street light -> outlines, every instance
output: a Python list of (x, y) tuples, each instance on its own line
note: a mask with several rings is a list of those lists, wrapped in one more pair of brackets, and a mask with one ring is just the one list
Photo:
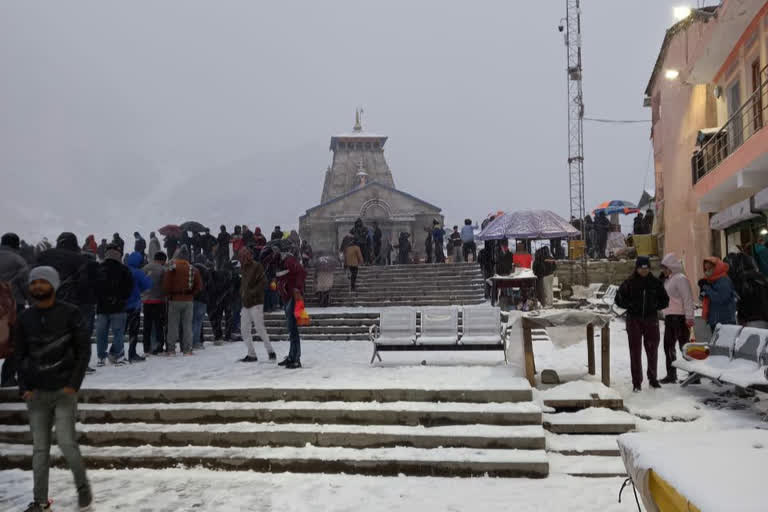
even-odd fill
[(692, 13), (692, 9), (688, 6), (679, 6), (673, 8), (673, 13), (674, 17), (677, 21), (681, 21), (689, 17)]
[(676, 80), (679, 76), (679, 71), (675, 69), (667, 69), (665, 72), (665, 78), (669, 80)]

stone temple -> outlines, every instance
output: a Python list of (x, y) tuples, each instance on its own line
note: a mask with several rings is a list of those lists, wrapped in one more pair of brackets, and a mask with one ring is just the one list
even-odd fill
[(356, 219), (361, 218), (368, 226), (377, 221), (385, 241), (389, 236), (394, 246), (401, 232), (408, 232), (417, 259), (425, 256), (424, 243), (425, 227), (432, 225), (433, 218), (443, 223), (441, 208), (397, 189), (390, 169), (384, 155), (384, 145), (389, 137), (365, 132), (360, 124), (360, 112), (356, 112), (356, 124), (352, 132), (331, 136), (330, 149), (333, 153), (332, 164), (326, 171), (320, 204), (308, 210), (299, 220), (300, 237), (309, 241), (315, 251), (337, 252), (342, 240), (351, 230)]

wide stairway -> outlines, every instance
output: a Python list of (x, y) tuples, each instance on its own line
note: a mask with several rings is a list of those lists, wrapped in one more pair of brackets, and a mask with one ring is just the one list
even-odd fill
[[(88, 468), (142, 468), (203, 467), (224, 470), (250, 470), (268, 472), (343, 473), (378, 475), (407, 475), (545, 477), (550, 473), (541, 408), (532, 401), (532, 390), (524, 379), (511, 378), (505, 389), (444, 389), (436, 390), (404, 388), (372, 389), (322, 389), (308, 388), (196, 390), (171, 389), (157, 390), (81, 389), (77, 431)], [(31, 470), (32, 448), (25, 404), (19, 401), (16, 390), (0, 390), (0, 469), (17, 468)], [(61, 467), (66, 464), (57, 448), (52, 449), (52, 464)]]
[[(383, 307), (390, 306), (430, 306), (479, 304), (484, 302), (484, 289), (482, 271), (477, 263), (449, 263), (447, 264), (428, 264), (385, 266), (366, 266), (359, 269), (356, 292), (351, 292), (349, 278), (345, 270), (340, 269), (335, 272), (334, 283), (331, 293), (331, 306)], [(308, 306), (319, 306), (315, 293), (314, 270), (309, 268), (306, 285), (306, 302)]]

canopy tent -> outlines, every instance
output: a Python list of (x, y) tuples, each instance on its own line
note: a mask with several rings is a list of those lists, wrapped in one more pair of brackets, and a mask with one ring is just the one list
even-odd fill
[(618, 214), (623, 214), (627, 215), (637, 213), (640, 211), (635, 204), (628, 201), (620, 200), (610, 200), (602, 203), (591, 212), (595, 215), (602, 211), (607, 215)]
[(549, 239), (556, 238), (577, 237), (581, 235), (580, 231), (575, 228), (567, 221), (558, 215), (548, 210), (523, 210), (501, 214), (490, 223), (475, 237), (479, 240), (510, 239)]

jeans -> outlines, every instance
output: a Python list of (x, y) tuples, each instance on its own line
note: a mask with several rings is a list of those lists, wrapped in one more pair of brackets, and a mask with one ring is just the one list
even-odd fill
[[(144, 353), (160, 351), (164, 350), (165, 340), (165, 333), (167, 318), (166, 303), (146, 303), (143, 305), (144, 311), (143, 337)], [(154, 333), (154, 341), (152, 336)]]
[(676, 368), (672, 364), (676, 359), (676, 345), (679, 344), (681, 353), (685, 344), (689, 342), (690, 332), (684, 315), (667, 315), (664, 320), (665, 328), (665, 332), (663, 341), (666, 364), (667, 377), (677, 378)]
[(122, 313), (106, 314), (98, 314), (96, 320), (97, 355), (99, 359), (105, 359), (107, 355), (108, 336), (111, 328), (113, 335), (113, 340), (108, 354), (118, 359), (124, 356), (124, 333), (126, 324), (127, 314), (123, 311)]
[(445, 263), (445, 256), (444, 252), (443, 245), (442, 243), (435, 243), (434, 251), (435, 259), (435, 263)]
[(642, 369), (642, 351), (644, 345), (647, 359), (647, 374), (649, 381), (653, 382), (657, 380), (657, 370), (658, 348), (660, 339), (659, 324), (657, 318), (655, 316), (647, 318), (628, 317), (626, 323), (629, 345), (631, 364), (631, 371), (633, 386), (639, 388), (643, 380)]
[(287, 359), (292, 362), (299, 362), (301, 355), (300, 338), (297, 321), (294, 315), (295, 299), (291, 298), (285, 306), (284, 312), (285, 310), (287, 328), (289, 332), (290, 342), (290, 347)]
[(55, 424), (57, 444), (74, 476), (75, 484), (79, 491), (88, 485), (85, 468), (76, 439), (75, 427), (77, 406), (77, 396), (67, 394), (60, 390), (56, 391), (35, 390), (32, 397), (27, 401), (27, 405), (30, 428), (33, 440), (33, 460), (34, 500), (39, 503), (44, 504), (48, 502), (48, 490), (51, 438), (52, 428)]
[[(168, 351), (175, 351), (176, 344), (181, 336), (181, 350), (185, 354), (191, 352), (193, 347), (193, 310), (194, 306), (192, 301), (170, 301), (168, 305), (168, 330), (167, 347)], [(179, 332), (180, 328), (183, 331), (182, 336)]]
[(203, 348), (202, 328), (207, 309), (207, 304), (202, 302), (194, 301), (193, 306), (193, 348)]
[(126, 331), (128, 335), (129, 343), (129, 358), (138, 354), (136, 352), (141, 322), (141, 308), (127, 311), (126, 326)]
[(252, 339), (252, 328), (254, 326), (263, 343), (268, 355), (274, 353), (264, 321), (264, 316), (263, 305), (257, 305), (250, 308), (243, 308), (241, 312), (242, 324), (241, 332), (243, 340), (247, 344), (248, 355), (254, 357), (256, 354)]
[(473, 240), (472, 242), (463, 242), (463, 255), (464, 261), (469, 261), (468, 256), (472, 253), (472, 261), (475, 262), (477, 261), (477, 252), (476, 254), (477, 248), (476, 244)]

